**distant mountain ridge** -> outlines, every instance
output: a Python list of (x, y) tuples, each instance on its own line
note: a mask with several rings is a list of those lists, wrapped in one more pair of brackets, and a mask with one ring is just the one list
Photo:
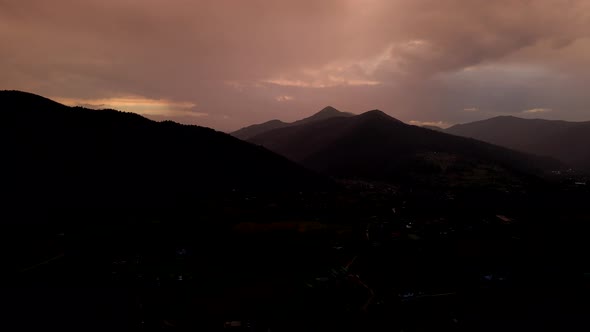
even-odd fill
[(271, 130), (297, 125), (323, 120), (336, 117), (345, 117), (354, 116), (354, 114), (340, 111), (331, 106), (327, 106), (317, 113), (311, 116), (291, 123), (287, 123), (279, 120), (271, 120), (266, 122), (245, 127), (231, 133), (232, 136), (245, 140), (247, 140), (255, 136)]
[(311, 169), (332, 175), (346, 177), (361, 177), (381, 180), (402, 179), (410, 174), (417, 174), (416, 178), (429, 178), (438, 174), (445, 177), (450, 174), (460, 173), (464, 174), (484, 169), (490, 173), (496, 172), (495, 167), (499, 167), (516, 172), (532, 173), (554, 167), (558, 167), (559, 163), (549, 158), (541, 158), (529, 155), (491, 144), (406, 124), (378, 110), (374, 110), (355, 116), (333, 118), (304, 124), (275, 129), (253, 137), (249, 141), (261, 145)]
[(326, 184), (326, 180), (296, 164), (265, 149), (208, 128), (178, 124), (170, 121), (155, 122), (136, 114), (109, 110), (92, 110), (79, 107), (69, 107), (30, 93), (15, 91), (0, 91), (0, 147), (3, 159), (0, 169), (3, 196), (14, 204), (25, 204), (33, 208), (40, 205), (54, 207), (113, 207), (186, 205), (198, 197), (207, 197), (217, 193), (250, 192), (298, 192), (302, 190), (313, 190)]
[(420, 127), (424, 128), (437, 131), (444, 131), (444, 129), (440, 127), (432, 125), (423, 125)]
[(562, 161), (572, 166), (586, 170), (590, 170), (590, 149), (587, 144), (590, 140), (590, 121), (584, 122), (572, 122), (556, 120), (532, 119), (526, 119), (510, 116), (498, 116), (490, 119), (452, 126), (444, 131), (447, 133), (472, 138), (532, 154), (551, 157)]

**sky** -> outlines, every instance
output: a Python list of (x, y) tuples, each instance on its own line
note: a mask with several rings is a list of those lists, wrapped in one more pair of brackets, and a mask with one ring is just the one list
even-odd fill
[(293, 121), (310, 115), (329, 105), (354, 114), (378, 108), (404, 122), (445, 126), (503, 115), (581, 121), (590, 119), (590, 1), (582, 0), (189, 0), (0, 0), (0, 89), (22, 90), (39, 94), (67, 104), (99, 108), (110, 108), (139, 113), (156, 120), (166, 119), (228, 131), (273, 119)]

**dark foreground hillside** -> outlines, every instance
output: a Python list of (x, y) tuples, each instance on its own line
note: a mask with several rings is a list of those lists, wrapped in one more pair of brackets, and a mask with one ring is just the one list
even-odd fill
[(42, 225), (3, 225), (1, 239), (3, 272), (0, 289), (3, 324), (15, 332), (47, 328), (72, 331), (227, 331), (226, 323), (256, 326), (249, 331), (421, 331), (494, 331), (553, 330), (586, 331), (589, 323), (584, 310), (590, 294), (587, 232), (582, 224), (590, 222), (590, 212), (583, 206), (590, 194), (579, 187), (550, 196), (532, 195), (529, 200), (478, 202), (464, 197), (448, 198), (422, 193), (398, 191), (391, 188), (351, 183), (348, 194), (299, 197), (297, 202), (275, 199), (271, 208), (266, 199), (256, 198), (240, 202), (215, 202), (209, 209), (169, 210), (57, 210), (50, 213), (27, 215), (45, 221)]
[(299, 166), (260, 147), (252, 145), (211, 129), (168, 122), (155, 122), (134, 114), (108, 110), (95, 110), (68, 107), (36, 95), (14, 91), (1, 91), (0, 96), (0, 138), (2, 190), (6, 205), (21, 204), (31, 207), (45, 206), (56, 207), (166, 207), (190, 204), (199, 197), (219, 194), (251, 192), (281, 193), (321, 189), (328, 182)]

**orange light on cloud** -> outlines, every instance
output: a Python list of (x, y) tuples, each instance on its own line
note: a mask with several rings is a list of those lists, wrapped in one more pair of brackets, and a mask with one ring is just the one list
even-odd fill
[(140, 114), (147, 116), (162, 116), (171, 117), (178, 116), (201, 117), (208, 116), (208, 114), (203, 112), (196, 112), (192, 111), (197, 105), (192, 102), (174, 101), (166, 99), (151, 99), (143, 97), (133, 96), (125, 97), (102, 98), (96, 99), (85, 99), (54, 97), (53, 99), (66, 105), (73, 106), (81, 106), (94, 109), (113, 109)]
[(529, 109), (522, 112), (525, 113), (532, 114), (539, 113), (546, 113), (551, 112), (554, 110), (547, 108), (532, 108), (534, 109)]
[(452, 126), (452, 124), (442, 121), (422, 121), (412, 120), (408, 122), (411, 123), (409, 124), (416, 126), (431, 126), (443, 128), (443, 129)]

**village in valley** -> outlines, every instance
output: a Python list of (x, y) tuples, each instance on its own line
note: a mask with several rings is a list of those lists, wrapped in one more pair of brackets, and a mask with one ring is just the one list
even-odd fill
[[(187, 328), (205, 328), (212, 331), (222, 330), (279, 331), (309, 326), (337, 330), (351, 324), (370, 325), (376, 329), (389, 326), (401, 330), (409, 328), (438, 328), (449, 330), (474, 327), (475, 318), (493, 321), (496, 315), (509, 315), (520, 306), (547, 306), (545, 310), (556, 310), (556, 304), (548, 304), (542, 299), (531, 305), (539, 291), (550, 291), (547, 285), (565, 281), (555, 280), (555, 271), (546, 271), (547, 260), (535, 261), (532, 257), (552, 257), (552, 250), (563, 250), (559, 231), (554, 234), (556, 243), (547, 243), (547, 234), (531, 231), (530, 224), (536, 221), (536, 227), (548, 227), (546, 218), (520, 204), (538, 205), (534, 198), (506, 193), (490, 197), (499, 205), (471, 206), (468, 197), (459, 191), (431, 191), (358, 181), (347, 181), (356, 194), (298, 196), (281, 199), (249, 195), (226, 205), (226, 216), (239, 211), (240, 215), (253, 217), (214, 226), (202, 223), (197, 230), (167, 222), (165, 214), (136, 221), (123, 230), (121, 225), (113, 224), (102, 232), (109, 235), (116, 228), (118, 237), (101, 244), (109, 253), (110, 260), (86, 265), (94, 281), (123, 288), (133, 286), (135, 303), (130, 309), (135, 319), (133, 323), (147, 330), (183, 330)], [(586, 186), (565, 184), (566, 191), (587, 192)], [(300, 213), (294, 216), (287, 213), (296, 204)], [(250, 212), (265, 206), (265, 216)], [(94, 247), (81, 260), (92, 259)], [(552, 262), (561, 266), (567, 262)]]

